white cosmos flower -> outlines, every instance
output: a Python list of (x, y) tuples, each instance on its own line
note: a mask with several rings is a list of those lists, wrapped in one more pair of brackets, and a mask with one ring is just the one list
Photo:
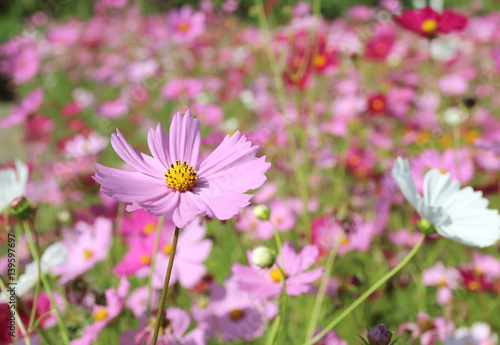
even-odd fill
[(420, 196), (416, 189), (411, 173), (408, 160), (398, 157), (392, 170), (392, 174), (401, 191), (409, 203), (414, 207), (421, 217), (430, 222), (438, 233), (443, 236), (469, 246), (484, 247), (494, 245), (500, 238), (500, 216), (497, 210), (488, 209), (488, 200), (482, 197), (482, 192), (475, 191), (470, 187), (461, 188), (458, 181), (450, 180), (450, 173), (443, 174), (436, 169), (429, 170), (424, 177), (423, 197)]
[[(57, 242), (46, 248), (41, 258), (40, 266), (42, 273), (46, 274), (50, 271), (52, 267), (65, 263), (67, 258), (67, 247), (61, 242)], [(26, 265), (25, 272), (19, 276), (17, 283), (15, 286), (15, 291), (17, 296), (22, 296), (31, 290), (36, 284), (38, 280), (38, 268), (36, 263), (34, 261)], [(5, 302), (6, 300), (5, 296), (2, 292), (0, 295), (0, 301)]]
[(15, 163), (16, 167), (16, 170), (9, 168), (0, 170), (0, 212), (6, 209), (15, 198), (22, 196), (25, 192), (28, 176), (28, 167), (22, 162), (17, 159)]

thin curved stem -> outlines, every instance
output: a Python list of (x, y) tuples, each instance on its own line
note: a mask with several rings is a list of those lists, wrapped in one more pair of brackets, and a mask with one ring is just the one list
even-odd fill
[(369, 289), (337, 317), (331, 322), (319, 333), (314, 337), (308, 341), (305, 342), (304, 345), (311, 345), (315, 343), (323, 337), (329, 331), (333, 328), (339, 323), (357, 307), (371, 295), (375, 291), (381, 286), (388, 280), (398, 272), (410, 261), (417, 252), (421, 246), (427, 234), (423, 233), (419, 241), (406, 257), (395, 267), (381, 278)]
[(152, 341), (152, 345), (156, 345), (160, 328), (163, 322), (163, 313), (165, 306), (169, 283), (173, 265), (175, 255), (176, 251), (179, 234), (179, 228), (175, 226), (175, 231), (173, 240), (171, 253), (169, 259), (166, 275), (159, 305), (153, 337)]
[(335, 242), (333, 247), (328, 256), (326, 261), (325, 270), (322, 277), (311, 316), (311, 320), (308, 327), (306, 337), (306, 341), (312, 336), (316, 327), (319, 316), (321, 310), (321, 306), (325, 295), (328, 284), (328, 279), (330, 276), (341, 242), (340, 238), (341, 238), (345, 232), (341, 231)]
[(159, 245), (160, 238), (161, 234), (161, 230), (163, 226), (164, 218), (166, 216), (161, 216), (158, 221), (157, 225), (156, 234), (153, 252), (151, 260), (150, 273), (149, 275), (147, 284), (148, 288), (148, 292), (146, 304), (146, 316), (148, 317), (150, 313), (151, 306), (152, 286), (152, 277), (154, 273), (154, 268)]

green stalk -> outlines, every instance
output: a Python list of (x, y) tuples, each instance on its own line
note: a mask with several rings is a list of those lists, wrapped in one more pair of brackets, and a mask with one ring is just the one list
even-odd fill
[(326, 261), (325, 270), (321, 279), (320, 286), (316, 297), (310, 322), (307, 330), (306, 337), (306, 341), (312, 336), (316, 327), (319, 316), (321, 310), (321, 306), (325, 295), (328, 284), (328, 278), (330, 277), (333, 266), (341, 243), (340, 239), (343, 234), (343, 231), (341, 231), (335, 242), (333, 247), (328, 256)]
[(404, 259), (395, 267), (385, 275), (381, 278), (369, 289), (337, 317), (332, 321), (319, 333), (314, 337), (308, 341), (307, 341), (302, 345), (312, 345), (318, 341), (339, 323), (357, 307), (371, 295), (375, 291), (404, 267), (413, 257), (417, 252), (421, 246), (427, 234), (423, 233), (419, 241), (416, 245)]
[(152, 290), (152, 279), (154, 272), (154, 268), (159, 245), (159, 242), (161, 234), (161, 229), (162, 229), (165, 216), (161, 216), (158, 221), (154, 246), (153, 253), (151, 261), (150, 272), (148, 279), (147, 286), (148, 284), (148, 291), (146, 309), (146, 317), (148, 317), (150, 313)]
[(169, 259), (168, 266), (165, 279), (160, 301), (157, 315), (152, 343), (152, 345), (156, 345), (160, 328), (163, 322), (163, 315), (169, 284), (171, 274), (175, 255), (176, 251), (179, 234), (180, 229), (176, 226), (173, 240), (172, 249)]
[[(39, 279), (41, 279), (50, 301), (55, 311), (59, 329), (64, 342), (64, 344), (69, 344), (69, 337), (60, 312), (56, 304), (52, 290), (49, 282), (43, 272), (40, 272)], [(23, 222), (29, 247), (32, 255), (36, 263), (40, 264), (41, 257), (38, 252), (35, 243), (34, 243), (32, 234), (28, 225), (24, 222)]]

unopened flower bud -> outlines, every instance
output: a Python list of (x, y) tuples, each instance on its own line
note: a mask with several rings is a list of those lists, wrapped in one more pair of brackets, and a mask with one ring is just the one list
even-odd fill
[(367, 337), (370, 345), (389, 345), (391, 342), (392, 337), (392, 333), (387, 329), (385, 325), (381, 324), (380, 325), (373, 328), (368, 332)]
[(10, 212), (15, 218), (23, 220), (27, 218), (31, 213), (33, 210), (29, 201), (23, 196), (21, 196), (16, 198), (11, 202), (10, 207)]
[(423, 232), (427, 234), (431, 234), (435, 232), (435, 230), (433, 224), (428, 221), (427, 219), (423, 218), (421, 218), (417, 223), (418, 228)]
[(253, 250), (251, 258), (253, 263), (258, 266), (262, 268), (268, 268), (274, 265), (276, 258), (276, 253), (275, 251), (264, 246), (259, 246)]
[(464, 104), (467, 109), (472, 109), (477, 103), (477, 98), (473, 97), (466, 97), (462, 99), (463, 104)]
[(264, 221), (269, 220), (271, 212), (268, 206), (264, 205), (256, 205), (253, 209), (253, 214), (256, 218)]

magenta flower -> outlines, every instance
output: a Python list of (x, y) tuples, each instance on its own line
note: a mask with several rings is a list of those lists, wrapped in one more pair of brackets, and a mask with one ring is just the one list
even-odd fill
[(205, 16), (203, 12), (194, 12), (192, 8), (186, 5), (179, 9), (171, 11), (167, 19), (167, 24), (170, 29), (173, 40), (178, 43), (182, 43), (191, 42), (205, 31)]
[(38, 88), (26, 95), (19, 105), (14, 106), (12, 111), (10, 115), (6, 118), (0, 120), (0, 128), (9, 128), (14, 125), (20, 124), (26, 121), (29, 115), (33, 114), (39, 109), (42, 104), (44, 97), (44, 92), (42, 88)]
[(64, 239), (63, 243), (68, 248), (67, 261), (63, 264), (52, 267), (52, 272), (61, 276), (59, 282), (63, 284), (71, 280), (84, 273), (91, 268), (97, 263), (103, 260), (108, 256), (108, 252), (111, 246), (112, 240), (112, 222), (106, 218), (98, 217), (92, 226), (80, 220), (75, 225), (76, 235), (72, 234)]
[[(311, 283), (318, 279), (323, 273), (322, 267), (307, 271), (311, 267), (315, 264), (319, 255), (319, 251), (317, 247), (313, 245), (309, 245), (304, 247), (298, 255), (292, 246), (288, 241), (282, 245), (282, 254), (276, 258), (276, 262), (281, 266), (285, 274), (286, 292), (288, 295), (295, 296), (310, 292), (311, 288)], [(251, 293), (260, 299), (265, 299), (269, 297), (276, 297), (280, 296), (282, 289), (281, 279), (283, 275), (281, 271), (276, 265), (268, 269), (263, 269), (255, 265), (251, 259), (251, 250), (247, 254), (250, 265), (250, 267), (235, 263), (232, 267), (232, 271), (238, 282), (241, 290)]]
[(94, 179), (101, 184), (101, 191), (107, 195), (122, 202), (136, 203), (153, 215), (166, 215), (178, 227), (182, 227), (200, 214), (223, 220), (233, 217), (240, 208), (247, 206), (252, 195), (244, 193), (248, 190), (260, 187), (266, 179), (265, 173), (270, 167), (270, 163), (265, 162), (265, 156), (259, 158), (255, 157), (259, 146), (252, 146), (238, 130), (233, 136), (226, 136), (220, 145), (200, 163), (198, 159), (201, 139), (200, 125), (197, 119), (192, 118), (190, 110), (183, 116), (179, 113), (174, 114), (169, 135), (164, 132), (160, 123), (155, 130), (151, 129), (148, 134), (148, 144), (153, 157), (141, 153), (131, 147), (118, 130), (111, 138), (111, 144), (120, 157), (133, 167), (133, 171), (127, 171), (111, 168), (96, 164), (97, 170)]

